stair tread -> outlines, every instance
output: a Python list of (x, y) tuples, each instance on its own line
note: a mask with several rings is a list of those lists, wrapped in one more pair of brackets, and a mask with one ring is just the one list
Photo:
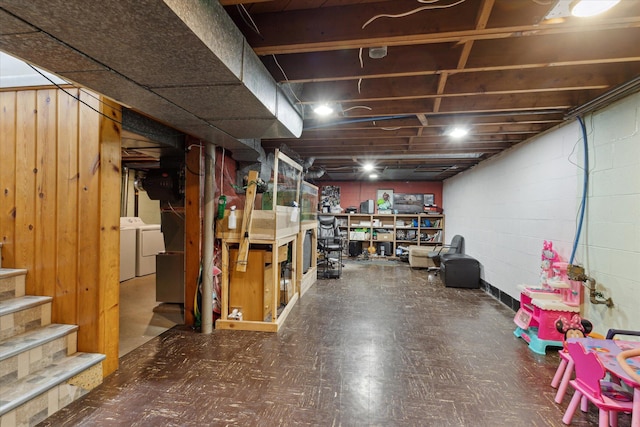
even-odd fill
[(0, 361), (39, 346), (67, 335), (77, 330), (77, 325), (57, 324), (50, 324), (40, 328), (15, 336), (6, 339), (0, 342)]
[(22, 275), (26, 275), (28, 271), (29, 270), (23, 269), (1, 268), (0, 269), (0, 279), (10, 277)]
[(58, 361), (45, 367), (41, 370), (25, 377), (19, 380), (0, 387), (0, 416), (12, 410), (80, 373), (92, 366), (104, 360), (105, 356), (101, 354), (91, 353), (81, 353), (79, 352)]
[(52, 301), (53, 297), (39, 296), (33, 296), (27, 295), (3, 301), (0, 301), (0, 316), (12, 313), (29, 308), (44, 304), (48, 302)]

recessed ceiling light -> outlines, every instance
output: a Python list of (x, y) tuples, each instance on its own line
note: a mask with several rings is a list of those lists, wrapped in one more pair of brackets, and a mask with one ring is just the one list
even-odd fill
[(468, 130), (464, 128), (457, 127), (452, 129), (446, 134), (454, 138), (461, 138), (467, 135), (468, 135), (469, 131)]
[(376, 179), (378, 178), (378, 174), (373, 173), (369, 175), (369, 178), (372, 179)]
[(578, 17), (590, 17), (604, 12), (615, 6), (621, 0), (577, 0), (572, 2), (570, 6), (570, 10), (572, 15)]
[(321, 104), (314, 107), (314, 111), (317, 115), (322, 116), (327, 116), (333, 113), (334, 110), (329, 105), (325, 104)]

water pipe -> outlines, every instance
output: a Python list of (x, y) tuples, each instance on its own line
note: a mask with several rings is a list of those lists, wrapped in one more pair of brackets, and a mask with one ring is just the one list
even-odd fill
[(584, 163), (583, 186), (582, 200), (581, 200), (579, 221), (570, 259), (569, 264), (573, 264), (576, 251), (580, 236), (585, 213), (587, 197), (589, 168), (588, 156), (588, 144), (586, 128), (583, 118), (579, 115), (577, 118), (581, 128), (584, 148)]

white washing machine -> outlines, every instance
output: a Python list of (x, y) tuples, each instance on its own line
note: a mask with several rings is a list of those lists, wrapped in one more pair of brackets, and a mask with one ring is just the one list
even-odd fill
[(136, 228), (128, 224), (128, 218), (120, 218), (120, 282), (134, 278), (136, 274), (136, 256), (137, 234)]
[(125, 217), (121, 219), (121, 226), (123, 222), (127, 224), (126, 227), (132, 226), (136, 231), (135, 256), (135, 276), (143, 276), (156, 273), (156, 255), (161, 252), (165, 252), (164, 240), (160, 224), (145, 224), (140, 217)]

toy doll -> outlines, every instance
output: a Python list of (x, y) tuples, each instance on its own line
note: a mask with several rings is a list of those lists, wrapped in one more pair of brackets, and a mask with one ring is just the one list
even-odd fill
[(592, 331), (593, 327), (592, 323), (586, 319), (582, 319), (578, 314), (574, 314), (569, 320), (563, 316), (556, 320), (555, 325), (557, 330), (564, 335), (564, 343), (569, 338), (584, 338)]

